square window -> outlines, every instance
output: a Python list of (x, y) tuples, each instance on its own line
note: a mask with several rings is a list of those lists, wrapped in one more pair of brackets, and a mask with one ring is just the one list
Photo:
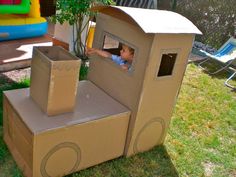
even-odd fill
[(115, 36), (114, 36), (111, 34), (104, 34), (103, 38), (102, 49), (104, 51), (108, 52), (112, 55), (111, 58), (113, 62), (121, 66), (119, 67), (126, 71), (130, 71), (129, 72), (133, 71), (133, 61), (135, 57), (135, 51), (134, 47)]
[(161, 61), (159, 69), (157, 76), (158, 77), (172, 75), (175, 63), (177, 57), (177, 53), (169, 53), (167, 54), (163, 54), (161, 58)]

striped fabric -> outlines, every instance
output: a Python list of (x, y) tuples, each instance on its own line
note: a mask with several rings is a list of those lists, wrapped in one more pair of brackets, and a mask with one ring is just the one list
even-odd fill
[(156, 8), (156, 1), (158, 0), (113, 0), (115, 1), (117, 6), (135, 7), (140, 8), (145, 8), (152, 9)]
[(226, 46), (220, 50), (217, 51), (214, 55), (218, 57), (222, 57), (221, 56), (229, 54), (231, 52), (236, 49), (236, 46), (234, 44), (230, 43), (226, 44), (228, 45), (224, 45)]

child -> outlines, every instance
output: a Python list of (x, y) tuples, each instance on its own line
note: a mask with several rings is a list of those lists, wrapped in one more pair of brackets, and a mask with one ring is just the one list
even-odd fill
[(109, 52), (93, 48), (87, 48), (86, 54), (87, 53), (88, 55), (95, 54), (96, 54), (103, 57), (107, 58), (111, 58), (115, 63), (119, 64), (122, 68), (123, 69), (127, 71), (131, 68), (132, 62), (134, 55), (134, 49), (124, 44), (122, 44), (122, 49), (120, 51), (120, 56), (114, 55)]

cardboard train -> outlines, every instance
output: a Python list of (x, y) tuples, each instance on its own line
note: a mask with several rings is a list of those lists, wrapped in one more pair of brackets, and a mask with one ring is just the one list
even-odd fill
[(185, 72), (195, 35), (201, 33), (190, 21), (178, 14), (166, 11), (141, 9), (113, 6), (96, 8), (99, 10), (94, 38), (93, 47), (115, 53), (119, 53), (121, 43), (130, 46), (134, 49), (134, 58), (130, 70), (126, 71), (109, 59), (96, 56), (91, 56), (88, 79), (78, 83), (78, 70), (80, 62), (63, 49), (56, 47), (36, 47), (33, 52), (31, 81), (31, 89), (21, 89), (4, 92), (4, 139), (18, 165), (26, 177), (48, 177), (63, 176), (121, 156), (130, 156), (150, 149), (157, 145), (162, 144), (165, 138), (172, 114)]

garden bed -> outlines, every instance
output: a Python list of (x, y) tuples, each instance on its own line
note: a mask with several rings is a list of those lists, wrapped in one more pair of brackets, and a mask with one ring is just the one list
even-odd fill
[[(0, 80), (5, 80), (7, 82), (18, 82), (24, 79), (29, 78), (30, 78), (30, 72), (31, 70), (29, 66), (28, 68), (20, 69), (6, 72), (0, 73)], [(5, 84), (1, 82), (0, 82), (0, 84)]]

